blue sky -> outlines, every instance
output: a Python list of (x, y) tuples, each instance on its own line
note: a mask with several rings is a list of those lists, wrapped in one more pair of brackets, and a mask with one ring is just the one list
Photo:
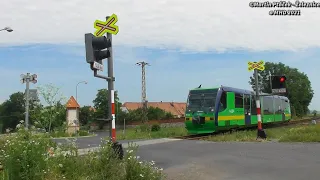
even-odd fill
[[(188, 53), (175, 50), (167, 50), (153, 49), (141, 47), (134, 47), (116, 46), (114, 49), (114, 61), (116, 82), (115, 87), (118, 91), (122, 102), (131, 101), (140, 101), (141, 97), (141, 68), (135, 65), (136, 62), (144, 60), (152, 64), (146, 69), (147, 95), (149, 101), (185, 101), (189, 89), (202, 84), (202, 87), (213, 87), (223, 85), (242, 88), (251, 89), (248, 83), (249, 77), (252, 73), (247, 71), (247, 62), (261, 59), (266, 61), (277, 62), (281, 62), (305, 72), (309, 77), (316, 95), (314, 97), (311, 107), (313, 109), (319, 107), (319, 96), (317, 96), (320, 85), (317, 81), (316, 77), (319, 72), (308, 66), (312, 63), (314, 67), (320, 64), (316, 57), (319, 57), (320, 53), (319, 49), (312, 49), (302, 52), (297, 53), (287, 52), (259, 52), (237, 51), (221, 53), (211, 52), (204, 53), (190, 52)], [(92, 105), (92, 101), (95, 97), (98, 89), (107, 88), (107, 82), (101, 79), (93, 77), (93, 73), (86, 62), (85, 57), (84, 45), (63, 45), (37, 44), (35, 45), (30, 45), (7, 47), (0, 47), (0, 59), (1, 63), (0, 74), (5, 80), (3, 84), (5, 88), (1, 88), (0, 98), (3, 102), (12, 92), (24, 91), (25, 85), (19, 82), (21, 73), (34, 73), (38, 75), (38, 83), (32, 87), (44, 84), (52, 83), (61, 88), (61, 92), (68, 98), (72, 95), (75, 96), (75, 88), (77, 83), (84, 80), (89, 84), (80, 84), (78, 87), (78, 100), (81, 105)], [(308, 58), (307, 64), (304, 59)], [(105, 70), (102, 74), (107, 74)]]
[[(141, 101), (141, 68), (134, 64), (139, 61), (147, 61), (152, 65), (147, 68), (147, 96), (149, 101), (186, 101), (188, 90), (201, 84), (205, 87), (213, 87), (223, 85), (250, 89), (248, 82), (251, 73), (247, 71), (247, 62), (262, 60), (274, 62), (282, 62), (289, 66), (297, 68), (308, 75), (315, 93), (310, 109), (320, 109), (320, 84), (317, 78), (320, 73), (315, 67), (319, 67), (320, 45), (320, 25), (314, 22), (320, 21), (320, 12), (318, 8), (302, 8), (300, 16), (270, 16), (269, 12), (280, 8), (253, 8), (249, 6), (250, 0), (196, 0), (162, 0), (90, 0), (59, 0), (10, 0), (0, 6), (0, 28), (8, 26), (12, 28), (13, 32), (0, 31), (0, 75), (4, 81), (0, 89), (0, 103), (8, 98), (11, 93), (19, 91), (24, 91), (25, 85), (20, 83), (20, 74), (29, 72), (38, 74), (38, 85), (52, 83), (61, 88), (61, 92), (68, 98), (75, 93), (76, 82), (87, 80), (88, 84), (79, 84), (78, 97), (80, 105), (91, 105), (98, 89), (107, 88), (107, 82), (101, 79), (95, 78), (84, 57), (84, 33), (95, 33), (94, 20), (104, 20), (107, 15), (116, 14), (118, 18), (119, 33), (113, 37), (115, 74), (116, 79), (115, 87), (119, 92), (121, 101)], [(296, 9), (291, 7), (283, 9)]]

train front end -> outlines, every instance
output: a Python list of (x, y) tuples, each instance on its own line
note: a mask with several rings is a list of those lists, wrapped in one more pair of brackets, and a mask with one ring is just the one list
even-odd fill
[(215, 132), (216, 128), (215, 123), (215, 103), (218, 90), (218, 88), (214, 89), (204, 89), (196, 88), (198, 89), (190, 90), (189, 93), (187, 101), (187, 105), (185, 115), (186, 119), (185, 120), (185, 125), (187, 130), (189, 134), (199, 134), (210, 133)]

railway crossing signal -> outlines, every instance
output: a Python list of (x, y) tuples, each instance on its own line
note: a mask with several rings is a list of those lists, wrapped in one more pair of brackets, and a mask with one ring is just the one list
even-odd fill
[(111, 52), (107, 49), (106, 51), (105, 49), (110, 47), (113, 45), (112, 44), (111, 40), (106, 38), (105, 36), (97, 37), (90, 33), (86, 33), (88, 34), (85, 34), (85, 41), (86, 55), (86, 59), (87, 63), (90, 63), (91, 67), (91, 69), (96, 69), (102, 71), (103, 71), (103, 65), (102, 60), (110, 57)]
[(264, 65), (264, 61), (260, 60), (262, 61), (256, 62), (250, 62), (249, 60), (248, 65), (248, 71), (251, 71), (257, 69), (261, 71), (263, 71), (265, 69)]
[(254, 70), (255, 82), (256, 99), (257, 117), (258, 121), (257, 138), (259, 137), (260, 138), (266, 139), (266, 134), (262, 128), (261, 114), (260, 101), (259, 93), (258, 78), (258, 70), (263, 71), (265, 69), (264, 65), (264, 61), (260, 60), (262, 61), (256, 62), (248, 62), (248, 70), (250, 71)]
[(104, 21), (96, 20), (94, 23), (94, 28), (96, 28), (97, 29), (94, 34), (99, 37), (106, 33), (117, 34), (119, 30), (118, 26), (114, 24), (118, 21), (117, 15), (113, 14), (110, 17), (109, 16), (105, 22)]
[[(105, 21), (96, 20), (93, 27), (97, 29), (94, 35), (91, 33), (85, 33), (85, 42), (86, 60), (90, 65), (91, 71), (92, 69), (94, 73), (94, 77), (100, 78), (108, 81), (108, 90), (109, 94), (108, 101), (108, 118), (103, 120), (109, 121), (110, 129), (110, 138), (113, 144), (112, 147), (120, 157), (122, 160), (123, 156), (123, 152), (122, 145), (116, 141), (115, 117), (114, 86), (114, 82), (115, 80), (113, 70), (113, 61), (112, 34), (117, 34), (120, 28), (114, 24), (118, 21), (116, 14), (112, 14), (111, 16), (107, 16)], [(108, 71), (107, 76), (97, 74), (97, 71), (103, 71), (103, 60), (108, 58), (107, 69)], [(104, 36), (105, 32), (108, 35)]]
[(286, 76), (273, 76), (272, 79), (272, 93), (275, 94), (279, 94), (288, 92), (286, 90), (286, 78), (287, 80)]

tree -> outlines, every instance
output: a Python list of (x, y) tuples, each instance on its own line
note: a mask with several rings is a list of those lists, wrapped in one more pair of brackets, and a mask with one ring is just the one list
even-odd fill
[[(308, 111), (308, 107), (313, 97), (314, 93), (311, 86), (311, 82), (309, 81), (308, 77), (305, 73), (299, 72), (297, 68), (292, 68), (282, 63), (278, 63), (266, 62), (264, 71), (258, 71), (259, 84), (260, 92), (271, 93), (271, 88), (269, 76), (269, 71), (273, 75), (286, 75), (287, 79), (286, 81), (286, 85), (288, 93), (288, 97), (290, 101), (293, 115), (300, 116), (305, 115)], [(253, 75), (252, 75), (249, 82), (255, 91), (255, 79)]]
[(45, 129), (49, 132), (54, 128), (61, 127), (66, 120), (66, 109), (64, 105), (62, 104), (65, 104), (65, 99), (61, 93), (59, 91), (60, 89), (56, 87), (52, 84), (46, 84), (48, 85), (40, 86), (37, 88), (39, 92), (39, 93), (44, 100), (47, 105), (48, 106), (44, 107), (41, 105), (37, 106), (37, 109), (34, 111), (33, 116), (37, 121), (34, 123), (39, 127), (41, 127)]
[[(95, 113), (97, 118), (104, 118), (104, 119), (108, 118), (108, 114), (109, 110), (108, 111), (109, 101), (109, 93), (107, 89), (99, 89), (95, 99), (93, 100), (94, 108), (96, 109), (96, 113)], [(122, 104), (119, 101), (118, 94), (116, 90), (115, 92), (115, 96), (114, 94), (115, 100), (116, 109), (115, 110), (117, 114), (118, 108), (116, 107), (121, 107)]]
[(94, 117), (94, 113), (92, 109), (91, 110), (91, 106), (84, 106), (80, 108), (79, 116), (79, 120), (81, 125), (87, 125), (89, 121), (90, 123), (91, 119), (92, 121)]
[(10, 95), (8, 100), (1, 104), (0, 113), (0, 120), (2, 121), (3, 127), (2, 131), (8, 128), (15, 129), (20, 120), (23, 120), (25, 116), (24, 111), (25, 113), (25, 108), (24, 93), (20, 92), (17, 92)]

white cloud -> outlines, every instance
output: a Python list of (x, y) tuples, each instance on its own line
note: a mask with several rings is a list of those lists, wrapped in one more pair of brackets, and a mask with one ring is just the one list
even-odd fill
[(319, 46), (320, 38), (318, 34), (320, 27), (317, 23), (320, 18), (320, 12), (318, 8), (301, 8), (301, 16), (271, 16), (267, 14), (271, 8), (249, 8), (249, 0), (148, 0), (67, 0), (28, 0), (10, 0), (1, 4), (0, 9), (1, 14), (0, 18), (1, 26), (10, 26), (15, 30), (10, 33), (0, 32), (1, 43), (8, 44), (41, 43), (84, 43), (84, 33), (94, 32), (93, 23), (96, 19), (104, 19), (106, 15), (114, 13), (118, 15), (119, 34), (114, 39), (114, 45), (122, 45), (175, 48), (179, 48), (183, 50), (193, 50), (197, 51), (216, 50), (220, 51), (237, 48), (255, 50), (295, 50), (312, 46)]

